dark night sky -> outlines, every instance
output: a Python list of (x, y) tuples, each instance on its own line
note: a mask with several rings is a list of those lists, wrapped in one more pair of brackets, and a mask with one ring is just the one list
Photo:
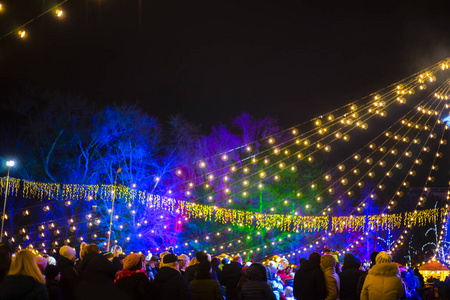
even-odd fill
[[(30, 36), (24, 40), (11, 36), (0, 40), (0, 95), (4, 100), (13, 89), (20, 89), (26, 84), (84, 94), (89, 100), (107, 104), (138, 101), (141, 107), (150, 114), (164, 118), (171, 114), (180, 113), (206, 130), (212, 125), (224, 122), (243, 111), (259, 116), (268, 115), (278, 117), (284, 126), (293, 125), (376, 91), (438, 61), (450, 56), (450, 1), (286, 1), (257, 1), (101, 0), (70, 0), (64, 5), (65, 19), (57, 20), (51, 13), (32, 23), (26, 28)], [(6, 9), (0, 14), (0, 36), (27, 21), (56, 2), (46, 0), (3, 0)], [(3, 106), (3, 113), (9, 108)]]

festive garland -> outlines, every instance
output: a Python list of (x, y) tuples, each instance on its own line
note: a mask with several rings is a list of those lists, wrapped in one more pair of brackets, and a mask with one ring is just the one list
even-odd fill
[[(354, 216), (298, 216), (294, 214), (289, 215), (260, 213), (192, 203), (187, 201), (162, 196), (122, 186), (104, 185), (88, 185), (66, 184), (33, 182), (16, 179), (10, 179), (9, 194), (17, 197), (32, 198), (40, 200), (49, 199), (55, 199), (63, 201), (89, 201), (97, 196), (111, 202), (115, 189), (116, 199), (124, 199), (128, 202), (138, 201), (144, 207), (151, 209), (164, 211), (191, 219), (201, 219), (222, 224), (228, 224), (251, 227), (258, 229), (275, 229), (286, 232), (314, 232), (321, 231), (344, 232), (362, 232), (369, 228), (377, 228), (381, 230), (391, 230), (395, 228), (399, 228), (403, 225), (410, 226), (424, 226), (434, 223), (447, 212), (449, 208), (439, 208), (419, 211), (390, 214)], [(4, 195), (6, 186), (6, 181), (3, 177), (0, 181), (0, 190)]]

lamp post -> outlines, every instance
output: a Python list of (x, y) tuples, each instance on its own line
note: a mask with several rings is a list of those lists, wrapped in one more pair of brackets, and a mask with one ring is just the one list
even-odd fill
[(116, 172), (114, 184), (113, 193), (112, 205), (111, 212), (110, 223), (109, 228), (109, 232), (107, 246), (107, 252), (109, 252), (110, 248), (110, 243), (112, 232), (112, 226), (114, 210), (114, 206), (116, 195), (117, 175), (123, 170), (120, 168), (118, 168)]
[(3, 238), (4, 232), (4, 225), (6, 206), (8, 193), (9, 187), (9, 182), (10, 176), (9, 178), (10, 173), (10, 169), (14, 166), (14, 161), (12, 160), (6, 162), (7, 168), (8, 166), (7, 179), (5, 193), (4, 203), (2, 217), (1, 230), (0, 237), (0, 241), (1, 243)]

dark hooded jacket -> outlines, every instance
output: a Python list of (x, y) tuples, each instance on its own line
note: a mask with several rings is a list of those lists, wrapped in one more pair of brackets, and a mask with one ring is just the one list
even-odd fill
[(62, 291), (65, 300), (75, 300), (75, 295), (77, 279), (78, 275), (76, 271), (75, 272), (74, 262), (63, 256), (59, 256), (57, 260), (57, 266), (59, 267), (61, 276), (60, 283), (60, 287)]
[(98, 253), (88, 253), (83, 259), (81, 263), (80, 270), (80, 281), (84, 282), (86, 281), (104, 284), (112, 285), (117, 271), (109, 260), (104, 256)]
[(340, 279), (340, 300), (359, 300), (360, 296), (357, 292), (357, 288), (359, 280), (361, 275), (365, 273), (361, 270), (359, 270), (360, 264), (361, 264), (358, 258), (353, 255), (348, 253), (344, 258), (344, 266), (343, 264), (342, 272), (338, 274)]
[(60, 283), (57, 280), (53, 279), (48, 279), (47, 277), (46, 281), (46, 285), (50, 300), (62, 300), (64, 299), (62, 291), (60, 287)]
[(159, 300), (169, 300), (167, 299), (176, 300), (192, 300), (192, 294), (189, 288), (186, 278), (177, 271), (169, 267), (162, 267), (158, 272), (155, 277), (155, 279), (152, 284), (152, 288), (154, 295), (154, 299)]
[(228, 264), (224, 265), (222, 270), (221, 279), (222, 280), (221, 284), (226, 287), (226, 300), (234, 300), (238, 299), (238, 291), (237, 287), (240, 279), (242, 275), (242, 265), (238, 262), (233, 261)]
[(119, 289), (126, 293), (130, 300), (141, 300), (150, 299), (151, 289), (151, 284), (149, 279), (146, 273), (142, 272), (137, 272), (132, 275), (120, 278), (115, 281), (115, 286)]
[(325, 299), (326, 295), (326, 287), (325, 283), (324, 274), (320, 267), (319, 261), (309, 259), (302, 264), (295, 274), (294, 281), (294, 297), (298, 299), (307, 300), (321, 300)]
[(33, 278), (29, 276), (19, 275), (7, 275), (4, 282), (4, 289), (2, 292), (2, 299), (9, 300), (49, 300), (49, 296), (45, 285), (38, 282)]
[(271, 288), (267, 282), (267, 275), (265, 267), (259, 263), (253, 263), (247, 270), (247, 276), (248, 280), (242, 286), (241, 292), (243, 300), (277, 300)]

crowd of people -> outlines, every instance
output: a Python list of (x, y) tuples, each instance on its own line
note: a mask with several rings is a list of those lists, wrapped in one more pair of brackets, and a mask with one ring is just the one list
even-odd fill
[(372, 252), (370, 268), (364, 270), (358, 258), (351, 254), (345, 254), (342, 270), (333, 254), (312, 252), (307, 259), (301, 259), (299, 268), (294, 271), (286, 261), (270, 261), (264, 265), (257, 262), (244, 262), (239, 255), (229, 258), (212, 257), (204, 252), (197, 252), (193, 258), (183, 254), (177, 256), (172, 250), (156, 255), (144, 255), (139, 253), (121, 254), (115, 252), (108, 258), (96, 244), (82, 244), (78, 257), (75, 249), (66, 245), (59, 248), (59, 255), (56, 259), (50, 256), (45, 257), (33, 250), (24, 249), (12, 254), (7, 243), (0, 243), (0, 299), (11, 300), (19, 299), (28, 300), (80, 300), (100, 299), (143, 300), (171, 299), (216, 300), (222, 299), (233, 300), (316, 300), (360, 300), (421, 299), (423, 295), (423, 277), (412, 270), (399, 269), (398, 264), (392, 262), (390, 255), (385, 252)]

